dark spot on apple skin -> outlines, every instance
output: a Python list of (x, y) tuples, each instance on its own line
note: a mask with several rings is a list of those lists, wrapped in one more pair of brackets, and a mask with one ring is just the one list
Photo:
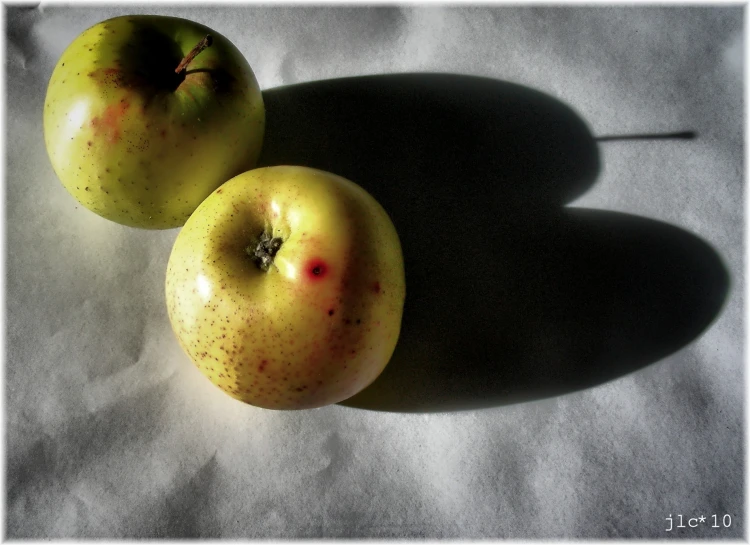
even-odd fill
[(321, 280), (327, 275), (328, 271), (328, 267), (326, 263), (322, 260), (318, 258), (310, 260), (304, 268), (307, 277), (312, 280)]
[(222, 189), (217, 189), (216, 193), (222, 193)]
[(379, 294), (381, 291), (381, 287), (379, 282), (377, 281), (373, 283), (372, 287), (372, 291), (377, 294)]
[(261, 364), (258, 366), (258, 370), (259, 372), (263, 372), (268, 362), (267, 360), (262, 360)]
[(334, 309), (329, 309), (328, 311), (328, 315), (331, 316), (335, 315), (334, 314)]

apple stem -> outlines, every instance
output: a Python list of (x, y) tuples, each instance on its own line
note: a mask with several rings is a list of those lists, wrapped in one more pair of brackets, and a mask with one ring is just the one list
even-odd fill
[(179, 64), (175, 70), (175, 74), (179, 74), (186, 69), (188, 64), (200, 53), (205, 49), (212, 45), (213, 40), (211, 35), (206, 35), (182, 60)]
[(254, 247), (251, 245), (245, 248), (246, 253), (251, 256), (256, 264), (262, 271), (267, 272), (273, 263), (273, 259), (282, 244), (282, 239), (278, 237), (273, 237), (264, 231), (260, 236), (258, 244)]

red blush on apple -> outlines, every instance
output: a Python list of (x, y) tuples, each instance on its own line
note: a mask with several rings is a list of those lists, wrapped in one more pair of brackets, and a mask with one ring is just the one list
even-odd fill
[(308, 279), (316, 281), (321, 280), (327, 276), (328, 270), (328, 265), (322, 259), (316, 258), (311, 260), (305, 265), (304, 270), (305, 274)]

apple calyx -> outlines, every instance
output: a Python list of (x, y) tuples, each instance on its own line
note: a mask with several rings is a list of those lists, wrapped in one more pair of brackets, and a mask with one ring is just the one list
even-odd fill
[(246, 253), (252, 257), (254, 262), (262, 271), (267, 272), (273, 263), (273, 258), (277, 253), (282, 244), (282, 239), (278, 237), (273, 237), (265, 231), (261, 233), (259, 241), (255, 247), (249, 246), (245, 249)]
[(181, 61), (175, 70), (175, 73), (178, 74), (182, 73), (187, 67), (190, 62), (200, 53), (205, 49), (212, 45), (213, 39), (210, 34), (204, 37)]

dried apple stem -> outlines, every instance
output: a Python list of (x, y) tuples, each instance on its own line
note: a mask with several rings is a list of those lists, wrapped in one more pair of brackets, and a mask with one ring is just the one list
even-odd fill
[(271, 235), (264, 231), (260, 236), (259, 242), (255, 247), (249, 246), (245, 249), (246, 253), (251, 256), (256, 264), (262, 271), (267, 272), (273, 263), (273, 259), (282, 244), (282, 239)]
[(213, 40), (211, 35), (206, 35), (182, 60), (179, 64), (175, 70), (175, 74), (179, 74), (186, 69), (189, 63), (200, 53), (206, 48), (211, 46)]

